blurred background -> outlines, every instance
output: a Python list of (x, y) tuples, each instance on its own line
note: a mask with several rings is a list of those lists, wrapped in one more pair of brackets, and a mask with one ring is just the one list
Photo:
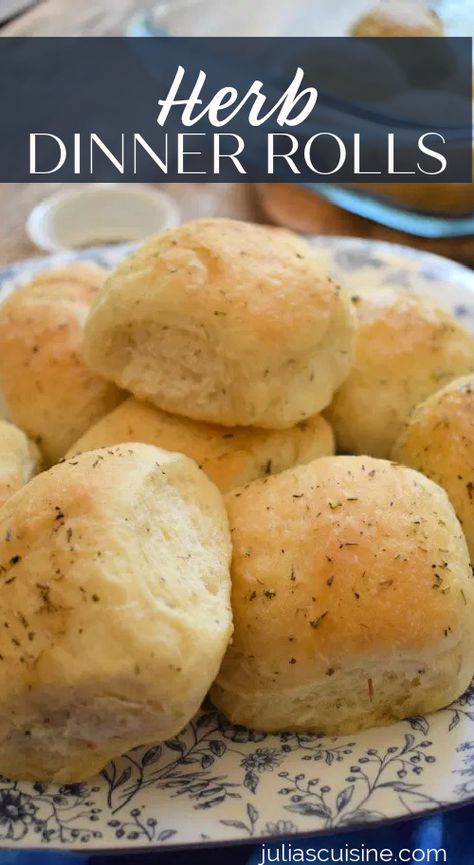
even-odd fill
[[(156, 3), (143, 0), (0, 0), (0, 37), (157, 35), (312, 35), (316, 36), (413, 35), (438, 36), (474, 36), (474, 0), (440, 0), (431, 4), (420, 0), (257, 0), (165, 0)], [(321, 192), (290, 184), (253, 185), (241, 184), (180, 184), (150, 185), (158, 195), (155, 208), (145, 196), (135, 196), (134, 205), (145, 220), (162, 219), (164, 224), (174, 224), (198, 216), (226, 216), (287, 226), (303, 233), (366, 237), (397, 242), (445, 255), (474, 267), (474, 232), (467, 227), (474, 216), (474, 184), (443, 186), (392, 184), (388, 205), (400, 215), (409, 214), (437, 215), (431, 236), (384, 225), (382, 211), (371, 220), (334, 203)], [(92, 197), (79, 203), (77, 186), (65, 188), (51, 183), (0, 184), (0, 266), (65, 246), (82, 244), (56, 233), (66, 206), (77, 213), (81, 206), (87, 222), (90, 202), (97, 216), (97, 200)], [(355, 843), (386, 845), (393, 833), (393, 845), (403, 843), (421, 846), (444, 843), (453, 856), (451, 865), (472, 865), (472, 827), (473, 808), (467, 810), (399, 826), (393, 829), (368, 830), (349, 839)], [(215, 865), (224, 858), (231, 865), (256, 862), (257, 852), (243, 847), (233, 849), (166, 854), (152, 860), (180, 865), (190, 861)], [(74, 862), (80, 858), (43, 853), (30, 856), (3, 852), (0, 861), (6, 865), (42, 865), (47, 862)], [(387, 205), (387, 190), (368, 190), (369, 199)], [(128, 240), (123, 234), (87, 238), (89, 243)], [(115, 861), (138, 862), (138, 857), (125, 856)], [(153, 857), (141, 856), (139, 862), (151, 862)], [(111, 197), (107, 207), (116, 210)]]
[[(412, 36), (474, 35), (474, 0), (330, 0), (247, 0), (234, 0), (233, 4), (215, 0), (73, 0), (0, 0), (0, 36), (22, 36), (215, 35), (219, 35)], [(334, 187), (310, 189), (290, 184), (247, 185), (243, 184), (160, 184), (161, 205), (173, 213), (172, 222), (208, 215), (228, 216), (284, 225), (301, 232), (366, 237), (396, 241), (449, 256), (469, 265), (474, 265), (474, 186), (470, 184), (393, 184), (389, 187), (360, 185), (353, 199)], [(75, 244), (73, 239), (44, 237), (45, 208), (37, 209), (26, 227), (31, 210), (58, 190), (58, 184), (0, 184), (0, 266), (38, 253)], [(129, 240), (123, 234), (106, 240)]]

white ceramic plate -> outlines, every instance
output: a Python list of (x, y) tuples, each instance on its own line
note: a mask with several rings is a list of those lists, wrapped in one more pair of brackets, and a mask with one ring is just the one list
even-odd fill
[[(474, 800), (474, 687), (455, 704), (435, 714), (349, 736), (325, 738), (296, 734), (266, 735), (231, 725), (207, 706), (178, 737), (160, 745), (140, 747), (110, 764), (101, 775), (84, 784), (61, 786), (19, 783), (0, 777), (0, 846), (21, 848), (44, 847), (111, 851), (228, 842), (299, 833), (316, 834), (325, 831), (401, 818)], [(335, 276), (356, 292), (360, 284), (400, 285), (433, 296), (474, 331), (474, 275), (467, 269), (438, 257), (387, 244), (344, 238), (322, 238), (313, 242)], [(77, 258), (88, 259), (110, 267), (124, 255), (124, 248), (108, 247), (25, 262), (0, 270), (0, 298), (44, 267)]]

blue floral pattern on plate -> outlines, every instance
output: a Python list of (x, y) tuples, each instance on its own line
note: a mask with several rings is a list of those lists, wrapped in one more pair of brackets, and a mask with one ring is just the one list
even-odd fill
[[(387, 727), (335, 738), (295, 734), (267, 735), (230, 724), (208, 704), (178, 737), (164, 743), (139, 747), (109, 764), (100, 775), (87, 783), (61, 786), (15, 782), (0, 776), (0, 846), (21, 848), (46, 847), (120, 850), (230, 841), (320, 832), (400, 818), (474, 800), (474, 687), (453, 705), (428, 717), (421, 716)], [(461, 319), (474, 333), (474, 276), (468, 269), (442, 258), (393, 245), (350, 238), (321, 238), (312, 240), (323, 265), (354, 294), (361, 285), (397, 286), (431, 296)], [(91, 260), (110, 268), (115, 265), (131, 247), (104, 247), (23, 262), (0, 269), (0, 299), (44, 268), (77, 259)]]

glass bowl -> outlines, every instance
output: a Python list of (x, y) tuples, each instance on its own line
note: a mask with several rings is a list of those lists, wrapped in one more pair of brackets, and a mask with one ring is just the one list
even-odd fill
[[(128, 32), (132, 36), (339, 36), (347, 35), (353, 22), (375, 3), (371, 0), (327, 0), (258, 0), (241, 0), (233, 4), (226, 4), (219, 0), (162, 0), (149, 4), (146, 10), (132, 20)], [(349, 186), (318, 182), (305, 185), (334, 204), (348, 211), (395, 229), (420, 236), (432, 238), (463, 236), (474, 233), (474, 183), (360, 183)], [(474, 0), (438, 0), (433, 4), (443, 20), (447, 36), (474, 35)], [(387, 123), (380, 113), (379, 124)], [(357, 105), (352, 115), (357, 118)]]

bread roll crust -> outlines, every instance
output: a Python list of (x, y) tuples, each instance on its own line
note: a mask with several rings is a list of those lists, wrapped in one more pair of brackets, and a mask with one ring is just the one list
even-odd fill
[(442, 707), (460, 695), (469, 684), (474, 668), (474, 641), (472, 629), (474, 583), (462, 532), (444, 490), (411, 469), (366, 457), (328, 457), (254, 483), (226, 497), (233, 544), (232, 593), (235, 633), (210, 697), (232, 722), (267, 731), (302, 730), (335, 735), (394, 721)]
[(422, 472), (445, 489), (462, 525), (472, 560), (474, 562), (474, 374), (457, 379), (433, 394), (418, 406), (409, 417), (393, 448), (393, 458)]
[(284, 230), (224, 219), (201, 219), (155, 237), (121, 263), (107, 283), (85, 324), (85, 357), (93, 370), (166, 411), (225, 426), (256, 426), (266, 428), (287, 428), (313, 415), (330, 402), (333, 392), (349, 372), (354, 328), (351, 305), (339, 287), (322, 273), (315, 255), (303, 240)]
[(419, 0), (389, 0), (389, 2), (382, 2), (359, 18), (352, 28), (351, 35), (361, 37), (439, 37), (444, 35), (442, 22), (434, 10), (426, 3)]
[(302, 422), (290, 430), (278, 431), (242, 427), (232, 429), (171, 415), (151, 406), (130, 398), (95, 424), (70, 450), (69, 456), (85, 451), (130, 441), (144, 442), (169, 450), (178, 451), (194, 459), (221, 491), (225, 492), (265, 475), (275, 474), (296, 464), (309, 462), (320, 456), (326, 456), (334, 453), (334, 439), (330, 425), (320, 414)]
[(0, 634), (0, 771), (9, 777), (65, 783), (83, 780), (101, 769), (109, 759), (138, 744), (165, 739), (178, 733), (197, 709), (219, 667), (231, 630), (229, 566), (230, 542), (225, 507), (216, 488), (190, 459), (140, 443), (89, 452), (51, 468), (14, 495), (0, 511), (0, 614), (3, 625)]
[(0, 420), (0, 508), (10, 496), (28, 482), (39, 469), (41, 464), (41, 457), (38, 449), (19, 428), (6, 421)]
[(407, 416), (418, 403), (449, 381), (474, 369), (474, 341), (471, 335), (450, 315), (428, 299), (410, 293), (402, 289), (388, 287), (359, 291), (354, 301), (358, 319), (354, 364), (348, 377), (336, 394), (330, 407), (325, 413), (333, 427), (339, 449), (345, 453), (368, 454), (376, 457), (387, 458)]
[(90, 372), (82, 358), (82, 328), (90, 307), (106, 277), (106, 271), (92, 264), (74, 263), (58, 269), (42, 273), (31, 282), (14, 291), (0, 306), (0, 385), (11, 419), (39, 444), (47, 462), (51, 464), (63, 456), (70, 445), (101, 416), (111, 410), (123, 397), (116, 387)]

